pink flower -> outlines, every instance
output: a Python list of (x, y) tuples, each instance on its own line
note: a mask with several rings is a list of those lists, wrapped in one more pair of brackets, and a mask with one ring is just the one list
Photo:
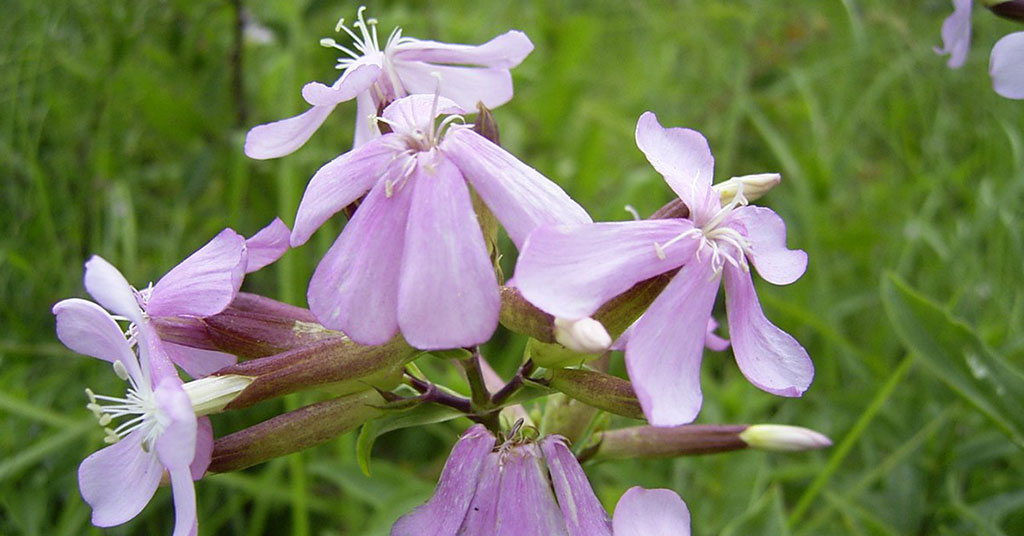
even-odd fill
[(532, 43), (523, 32), (510, 31), (478, 46), (442, 43), (403, 37), (399, 27), (392, 32), (382, 50), (378, 43), (375, 19), (364, 20), (362, 6), (354, 25), (359, 34), (339, 23), (336, 30), (343, 30), (352, 37), (354, 51), (328, 38), (321, 41), (323, 45), (341, 50), (350, 57), (339, 59), (338, 68), (343, 70), (341, 76), (331, 86), (311, 81), (302, 90), (303, 97), (313, 108), (297, 116), (255, 127), (247, 135), (244, 152), (253, 159), (275, 158), (289, 154), (303, 145), (319, 127), (338, 104), (355, 98), (357, 102), (357, 115), (353, 147), (359, 147), (380, 134), (376, 122), (369, 119), (393, 100), (413, 94), (432, 94), (437, 92), (465, 109), (475, 109), (479, 101), (489, 108), (495, 108), (511, 99), (513, 92), (510, 69), (518, 65), (533, 49)]
[(784, 221), (770, 209), (746, 205), (741, 192), (723, 208), (718, 192), (712, 188), (713, 158), (704, 136), (690, 129), (662, 128), (653, 113), (647, 112), (639, 120), (636, 132), (638, 146), (690, 210), (690, 218), (539, 227), (521, 249), (515, 279), (525, 298), (554, 316), (573, 319), (591, 316), (601, 305), (638, 282), (678, 268), (679, 272), (631, 329), (625, 348), (627, 369), (648, 421), (657, 426), (674, 426), (693, 421), (702, 405), (699, 372), (704, 344), (723, 347), (725, 343), (708, 337), (711, 313), (723, 276), (732, 348), (741, 371), (757, 387), (780, 396), (800, 396), (810, 384), (814, 368), (801, 344), (764, 318), (750, 275), (751, 262), (765, 280), (780, 285), (795, 282), (806, 269), (807, 257), (803, 251), (786, 249)]
[(687, 536), (690, 532), (689, 514), (683, 501), (673, 491), (632, 488), (623, 495), (611, 520), (596, 497), (579, 463), (560, 436), (548, 436), (538, 442), (513, 438), (496, 447), (496, 438), (481, 425), (474, 425), (459, 439), (446, 463), (434, 495), (427, 503), (399, 519), (392, 528), (391, 536), (522, 535), (570, 536)]
[(382, 119), (393, 131), (325, 164), (311, 179), (300, 204), (291, 238), (292, 247), (301, 245), (332, 215), (370, 191), (312, 276), (308, 292), (310, 309), (325, 327), (341, 330), (359, 344), (382, 345), (399, 331), (411, 345), (424, 350), (471, 346), (488, 340), (497, 326), (500, 303), (498, 285), (466, 181), (506, 229), (514, 244), (521, 244), (528, 233), (541, 224), (590, 222), (588, 214), (554, 183), (466, 126), (451, 123), (460, 116), (450, 116), (435, 127), (435, 117), (462, 111), (455, 103), (441, 96), (415, 95), (397, 100), (384, 110)]
[[(106, 441), (113, 444), (87, 457), (79, 468), (79, 485), (83, 498), (93, 509), (92, 524), (105, 527), (122, 524), (135, 517), (151, 499), (165, 470), (170, 477), (176, 514), (174, 535), (196, 534), (197, 524), (193, 481), (201, 477), (209, 464), (213, 443), (212, 430), (208, 418), (197, 419), (192, 403), (163, 346), (139, 305), (135, 293), (117, 269), (99, 257), (93, 257), (86, 267), (86, 288), (100, 303), (133, 323), (130, 342), (112, 317), (98, 305), (82, 299), (63, 300), (54, 306), (58, 337), (69, 349), (113, 363), (118, 376), (130, 383), (124, 398), (95, 395), (88, 389), (89, 406), (107, 433)], [(134, 342), (138, 347), (138, 357), (132, 347)], [(117, 424), (112, 423), (121, 418), (128, 419)]]

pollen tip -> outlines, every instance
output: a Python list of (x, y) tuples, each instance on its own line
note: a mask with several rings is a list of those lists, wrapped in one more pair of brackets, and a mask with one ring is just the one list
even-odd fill
[(129, 376), (128, 372), (123, 362), (119, 361), (115, 361), (113, 364), (113, 368), (115, 373), (120, 379), (124, 381), (128, 380)]

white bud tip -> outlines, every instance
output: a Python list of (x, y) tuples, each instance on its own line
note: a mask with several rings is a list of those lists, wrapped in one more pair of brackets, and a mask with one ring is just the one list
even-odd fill
[(767, 424), (751, 425), (739, 435), (739, 438), (752, 448), (780, 452), (791, 452), (820, 449), (833, 445), (832, 441), (826, 436), (818, 432), (806, 428), (795, 426)]
[(572, 351), (581, 353), (594, 354), (603, 352), (611, 346), (612, 340), (609, 334), (601, 323), (589, 317), (577, 320), (571, 320), (556, 317), (554, 321), (554, 334), (556, 341)]

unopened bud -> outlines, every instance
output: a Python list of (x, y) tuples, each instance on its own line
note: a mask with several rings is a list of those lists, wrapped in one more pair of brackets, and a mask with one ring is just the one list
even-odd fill
[(588, 448), (581, 454), (581, 458), (610, 459), (643, 458), (660, 458), (713, 453), (744, 449), (748, 446), (738, 435), (747, 427), (741, 425), (684, 425), (671, 427), (640, 426), (607, 431), (599, 434), (595, 438), (596, 446)]
[(216, 375), (240, 375), (254, 378), (253, 383), (228, 405), (228, 409), (237, 409), (248, 406), (260, 401), (315, 387), (324, 388), (335, 394), (344, 394), (375, 387), (391, 389), (400, 378), (404, 365), (420, 352), (411, 347), (400, 337), (396, 337), (384, 345), (376, 346), (365, 346), (357, 344), (346, 337), (335, 337), (275, 355), (246, 361), (217, 371)]
[(481, 135), (496, 145), (500, 145), (500, 138), (498, 125), (491, 112), (482, 102), (478, 102), (477, 107), (478, 114), (473, 126), (473, 130)]
[(795, 426), (767, 424), (759, 424), (750, 426), (738, 436), (751, 448), (771, 451), (788, 452), (821, 449), (832, 445), (831, 439), (822, 434), (806, 428)]
[(311, 405), (275, 417), (256, 425), (217, 439), (215, 443), (209, 472), (224, 472), (242, 469), (281, 456), (315, 446), (353, 429), (365, 422), (381, 414), (379, 407), (385, 401), (376, 391), (369, 390)]
[(1024, 22), (1024, 0), (986, 0), (985, 4), (993, 13), (1001, 17), (1019, 22)]
[(219, 412), (241, 394), (242, 391), (252, 383), (255, 378), (248, 376), (227, 374), (206, 377), (185, 383), (184, 389), (190, 400), (197, 416), (201, 416)]
[(600, 409), (622, 416), (638, 419), (643, 419), (643, 413), (632, 386), (628, 381), (611, 375), (591, 370), (581, 369), (554, 369), (548, 386), (562, 392), (570, 397)]
[(554, 321), (554, 336), (556, 341), (567, 348), (576, 352), (588, 354), (595, 354), (603, 352), (611, 346), (612, 339), (601, 323), (589, 317), (576, 320), (572, 320), (556, 317)]
[(752, 201), (765, 195), (781, 182), (781, 175), (777, 173), (763, 173), (730, 178), (723, 182), (714, 185), (713, 189), (719, 192), (721, 204), (725, 206), (732, 202), (736, 195), (740, 193), (746, 201)]

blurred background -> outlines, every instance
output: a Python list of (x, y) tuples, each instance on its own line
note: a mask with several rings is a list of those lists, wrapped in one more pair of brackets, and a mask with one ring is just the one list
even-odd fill
[[(385, 36), (396, 24), (409, 36), (476, 45), (512, 28), (526, 31), (537, 48), (514, 73), (517, 96), (496, 112), (504, 147), (560, 184), (598, 219), (628, 219), (627, 203), (646, 216), (671, 198), (671, 192), (635, 147), (633, 132), (640, 113), (652, 109), (664, 125), (693, 127), (706, 134), (716, 158), (716, 178), (778, 170), (784, 182), (759, 203), (780, 212), (788, 224), (790, 246), (810, 253), (807, 275), (789, 287), (774, 287), (754, 278), (767, 316), (806, 345), (818, 369), (815, 383), (801, 400), (763, 394), (741, 376), (729, 353), (707, 353), (703, 365), (705, 404), (697, 423), (779, 423), (811, 427), (832, 437), (835, 447), (797, 455), (741, 452), (703, 457), (588, 465), (587, 472), (608, 509), (630, 485), (673, 488), (689, 503), (695, 534), (889, 534), (1024, 534), (1024, 459), (1020, 451), (1021, 397), (985, 383), (1018, 374), (1024, 357), (1024, 238), (1021, 225), (1024, 197), (1024, 104), (996, 96), (987, 73), (988, 52), (998, 37), (1023, 28), (975, 7), (973, 48), (963, 69), (952, 71), (933, 51), (949, 1), (888, 1), (460, 2), (384, 2), (368, 6)], [(155, 279), (227, 225), (248, 236), (277, 215), (290, 224), (307, 180), (319, 166), (350, 147), (355, 106), (341, 105), (304, 148), (281, 160), (252, 162), (240, 150), (247, 128), (305, 110), (299, 89), (308, 81), (334, 82), (336, 52), (319, 46), (338, 21), (354, 18), (358, 3), (335, 1), (9, 0), (0, 19), (0, 230), (0, 534), (168, 534), (173, 521), (170, 491), (163, 488), (139, 517), (118, 529), (95, 530), (77, 489), (76, 466), (102, 443), (102, 433), (85, 407), (84, 388), (114, 394), (123, 387), (104, 364), (71, 353), (56, 341), (50, 307), (62, 297), (84, 296), (82, 263), (92, 254), (104, 255), (138, 286)], [(373, 479), (359, 472), (351, 434), (311, 450), (234, 474), (212, 476), (196, 483), (202, 534), (385, 535), (395, 518), (426, 499), (464, 420), (384, 435), (374, 450)], [(303, 306), (310, 272), (344, 224), (340, 215), (304, 246), (246, 280), (245, 288)], [(213, 418), (217, 434), (227, 433), (316, 398), (302, 395)], [(516, 368), (524, 340), (501, 331), (485, 351), (506, 375)], [(1004, 374), (990, 364), (1017, 367)]]

